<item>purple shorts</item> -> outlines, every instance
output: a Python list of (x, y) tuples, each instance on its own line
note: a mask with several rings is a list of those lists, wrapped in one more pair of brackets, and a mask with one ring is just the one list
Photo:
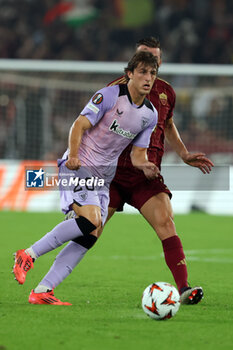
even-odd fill
[[(77, 170), (69, 170), (65, 165), (65, 161), (59, 163), (59, 172), (58, 179), (61, 181), (59, 185), (60, 197), (60, 204), (62, 212), (66, 214), (72, 209), (72, 204), (76, 203), (78, 206), (93, 205), (100, 207), (101, 211), (102, 221), (102, 225), (104, 225), (108, 214), (109, 194), (109, 190), (108, 186), (100, 186), (97, 179), (91, 174), (90, 170), (86, 167), (82, 167)], [(79, 182), (75, 182), (75, 179), (79, 179)]]

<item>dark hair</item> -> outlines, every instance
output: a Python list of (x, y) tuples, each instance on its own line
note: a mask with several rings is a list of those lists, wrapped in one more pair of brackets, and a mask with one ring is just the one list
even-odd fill
[(157, 48), (161, 49), (161, 45), (159, 39), (152, 36), (150, 37), (144, 38), (139, 40), (136, 44), (136, 48), (137, 48), (141, 45), (144, 45), (151, 48)]
[(158, 64), (157, 57), (156, 57), (151, 53), (147, 51), (139, 51), (135, 53), (128, 63), (127, 67), (124, 69), (125, 73), (126, 79), (129, 80), (128, 77), (127, 72), (133, 72), (137, 66), (141, 63), (142, 63), (146, 66), (148, 66), (152, 67), (156, 69), (156, 73), (158, 70)]

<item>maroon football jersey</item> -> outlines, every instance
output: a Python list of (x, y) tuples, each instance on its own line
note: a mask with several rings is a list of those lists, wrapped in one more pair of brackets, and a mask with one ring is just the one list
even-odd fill
[[(152, 103), (158, 111), (158, 122), (154, 132), (152, 132), (150, 143), (148, 150), (148, 159), (154, 163), (160, 168), (162, 157), (164, 153), (164, 131), (167, 120), (173, 116), (173, 111), (175, 106), (175, 102), (176, 96), (174, 91), (171, 85), (165, 81), (157, 77), (156, 79), (150, 93), (147, 97)], [(130, 155), (131, 150), (132, 146), (130, 144), (121, 154), (118, 161), (118, 166), (129, 167), (133, 167), (131, 162)], [(126, 78), (123, 76), (108, 84), (109, 86), (119, 84), (126, 83)], [(137, 173), (137, 169), (134, 168)]]

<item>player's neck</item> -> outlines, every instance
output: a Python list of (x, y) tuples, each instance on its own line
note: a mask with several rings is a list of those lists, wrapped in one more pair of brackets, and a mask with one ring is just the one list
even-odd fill
[(127, 84), (129, 93), (132, 101), (135, 105), (140, 106), (141, 106), (146, 96), (146, 95), (139, 93), (139, 91), (135, 89), (135, 87), (129, 83)]

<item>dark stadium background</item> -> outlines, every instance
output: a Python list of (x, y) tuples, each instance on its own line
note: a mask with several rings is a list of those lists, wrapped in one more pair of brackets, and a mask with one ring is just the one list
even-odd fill
[[(1, 225), (0, 274), (0, 350), (39, 349), (47, 348), (69, 350), (76, 348), (80, 350), (136, 350), (157, 348), (161, 350), (178, 349), (230, 350), (232, 346), (232, 263), (233, 191), (232, 187), (233, 143), (233, 43), (232, 26), (233, 1), (229, 0), (76, 0), (65, 1), (44, 0), (0, 0), (0, 221)], [(175, 89), (177, 97), (174, 119), (184, 141), (191, 151), (204, 151), (216, 164), (224, 167), (229, 173), (228, 190), (216, 191), (216, 185), (221, 184), (221, 174), (216, 169), (217, 178), (209, 191), (174, 191), (173, 202), (176, 226), (183, 243), (187, 259), (191, 284), (200, 283), (205, 292), (205, 299), (195, 307), (181, 307), (176, 317), (165, 323), (152, 322), (141, 310), (141, 295), (145, 287), (154, 281), (163, 280), (174, 284), (173, 279), (164, 262), (160, 243), (153, 231), (140, 215), (116, 214), (107, 226), (100, 240), (77, 270), (56, 291), (58, 297), (74, 303), (71, 309), (28, 305), (28, 294), (47, 270), (56, 255), (57, 251), (43, 257), (31, 272), (24, 286), (18, 287), (10, 273), (13, 263), (12, 253), (19, 249), (28, 246), (62, 220), (63, 216), (59, 211), (59, 193), (54, 191), (41, 196), (25, 190), (25, 166), (43, 166), (49, 162), (54, 165), (56, 158), (61, 156), (66, 147), (69, 128), (77, 114), (95, 91), (117, 77), (120, 74), (80, 72), (73, 73), (41, 71), (44, 61), (75, 62), (126, 62), (134, 52), (136, 40), (149, 35), (159, 36), (163, 50), (162, 57), (164, 63), (184, 65), (204, 64), (207, 70), (215, 64), (216, 75), (183, 74), (161, 74), (161, 78), (168, 80)], [(24, 71), (17, 68), (20, 62), (25, 59), (40, 60), (36, 71)], [(180, 161), (167, 145), (164, 163), (180, 166)], [(199, 190), (202, 176), (188, 178)], [(13, 69), (2, 68), (8, 59), (13, 61)], [(222, 67), (227, 67), (228, 75), (217, 74)]]

